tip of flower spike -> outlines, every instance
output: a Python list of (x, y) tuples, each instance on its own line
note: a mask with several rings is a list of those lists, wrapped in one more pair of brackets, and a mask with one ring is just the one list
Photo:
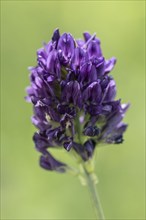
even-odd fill
[(59, 28), (56, 28), (53, 34), (52, 39), (53, 42), (58, 42), (58, 41), (60, 37)]

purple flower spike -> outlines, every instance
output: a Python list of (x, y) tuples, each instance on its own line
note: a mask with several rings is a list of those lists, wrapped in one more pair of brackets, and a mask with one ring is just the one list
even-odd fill
[(76, 40), (68, 32), (60, 36), (59, 29), (56, 29), (53, 34), (51, 41), (42, 48), (37, 51), (37, 66), (29, 68), (30, 72), (30, 80), (31, 84), (27, 89), (27, 94), (26, 101), (33, 103), (34, 114), (32, 118), (32, 123), (37, 127), (38, 131), (34, 134), (33, 139), (36, 148), (42, 155), (40, 158), (40, 166), (47, 170), (54, 170), (60, 172), (65, 172), (69, 167), (65, 164), (55, 159), (48, 151), (49, 148), (61, 148), (68, 151), (75, 151), (82, 161), (89, 161), (93, 156), (96, 146), (100, 146), (100, 144), (118, 144), (123, 142), (123, 133), (127, 130), (127, 125), (122, 121), (129, 106), (128, 104), (121, 104), (121, 100), (115, 100), (116, 94), (116, 84), (113, 78), (109, 74), (116, 64), (116, 59), (113, 57), (107, 61), (102, 54), (100, 44), (100, 40), (94, 35), (90, 35), (87, 31), (83, 35), (84, 39)]

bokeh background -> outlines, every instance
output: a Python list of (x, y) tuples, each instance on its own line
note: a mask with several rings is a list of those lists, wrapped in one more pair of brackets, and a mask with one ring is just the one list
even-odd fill
[[(125, 118), (125, 122), (129, 123), (129, 127), (125, 135), (125, 142), (121, 145), (112, 145), (108, 147), (99, 148), (97, 152), (96, 169), (99, 180), (98, 188), (105, 214), (107, 219), (140, 219), (145, 219), (144, 211), (145, 205), (144, 194), (145, 196), (144, 136), (145, 138), (144, 125), (145, 100), (144, 93), (144, 64), (145, 60), (144, 47), (145, 31), (144, 26), (145, 14), (144, 9), (145, 1), (34, 1), (1, 1), (1, 50), (2, 48), (1, 57), (1, 110), (1, 134), (2, 190), (1, 219), (29, 220), (36, 219), (94, 219), (94, 215), (92, 207), (86, 187), (82, 187), (78, 179), (68, 174), (59, 174), (45, 171), (38, 166), (39, 153), (35, 151), (32, 136), (35, 129), (31, 124), (30, 117), (32, 114), (32, 105), (25, 103), (24, 97), (25, 95), (25, 88), (29, 83), (27, 66), (36, 65), (36, 50), (41, 47), (43, 42), (48, 42), (55, 28), (59, 27), (61, 32), (71, 32), (75, 38), (81, 38), (82, 32), (87, 30), (92, 33), (96, 32), (101, 41), (102, 49), (106, 58), (113, 56), (117, 57), (118, 61), (115, 68), (112, 73), (116, 81), (118, 90), (117, 98), (121, 97), (123, 102), (130, 102), (131, 106)], [(64, 150), (55, 153), (60, 160), (72, 163), (72, 160)]]

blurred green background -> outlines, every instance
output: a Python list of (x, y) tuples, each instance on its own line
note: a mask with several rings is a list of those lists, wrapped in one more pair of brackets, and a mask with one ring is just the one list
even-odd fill
[[(117, 57), (118, 61), (115, 68), (112, 73), (116, 81), (118, 90), (117, 98), (122, 97), (122, 102), (131, 102), (131, 107), (126, 116), (125, 121), (130, 125), (125, 135), (125, 142), (121, 145), (112, 145), (108, 147), (99, 148), (97, 152), (96, 171), (100, 180), (98, 186), (99, 192), (104, 210), (107, 219), (145, 219), (144, 212), (145, 175), (144, 162), (144, 114), (145, 110), (144, 83), (144, 64), (145, 60), (144, 47), (144, 24), (145, 16), (144, 7), (145, 1), (37, 1), (2, 1), (1, 16), (1, 47), (2, 51), (1, 56), (1, 62), (2, 118), (1, 128), (2, 142), (1, 148), (2, 174), (2, 219), (78, 219), (94, 219), (94, 215), (92, 207), (86, 187), (82, 187), (78, 179), (67, 174), (59, 174), (45, 171), (39, 167), (38, 162), (39, 155), (35, 150), (33, 146), (32, 137), (35, 128), (31, 125), (30, 118), (32, 114), (32, 105), (25, 103), (24, 97), (25, 95), (25, 88), (29, 83), (27, 67), (36, 64), (36, 50), (41, 47), (43, 41), (48, 42), (54, 29), (59, 26), (61, 32), (71, 32), (75, 38), (82, 38), (82, 32), (87, 30), (92, 33), (96, 32), (101, 41), (102, 50), (106, 58), (113, 56)], [(62, 160), (66, 160), (72, 164), (72, 160), (64, 150), (56, 155)]]

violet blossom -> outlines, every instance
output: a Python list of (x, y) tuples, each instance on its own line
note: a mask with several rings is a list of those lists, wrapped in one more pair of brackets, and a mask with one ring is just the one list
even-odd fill
[(49, 148), (63, 148), (67, 151), (73, 151), (80, 157), (83, 162), (90, 160), (93, 156), (96, 147), (105, 144), (119, 144), (123, 142), (123, 134), (127, 128), (127, 124), (123, 123), (122, 120), (128, 108), (129, 104), (121, 104), (121, 100), (116, 100), (116, 85), (114, 80), (110, 73), (116, 63), (116, 59), (113, 57), (107, 61), (104, 57), (100, 45), (100, 41), (95, 34), (83, 33), (84, 40), (76, 40), (68, 33), (60, 34), (58, 29), (56, 29), (53, 34), (52, 39), (42, 48), (37, 51), (37, 66), (29, 68), (30, 72), (30, 80), (31, 84), (27, 89), (27, 95), (26, 99), (33, 104), (34, 114), (32, 118), (32, 123), (37, 127), (37, 131), (33, 137), (36, 149), (41, 153), (40, 161), (40, 165), (47, 170), (54, 170), (60, 172), (64, 172), (68, 169), (68, 165), (55, 159), (49, 152)]

